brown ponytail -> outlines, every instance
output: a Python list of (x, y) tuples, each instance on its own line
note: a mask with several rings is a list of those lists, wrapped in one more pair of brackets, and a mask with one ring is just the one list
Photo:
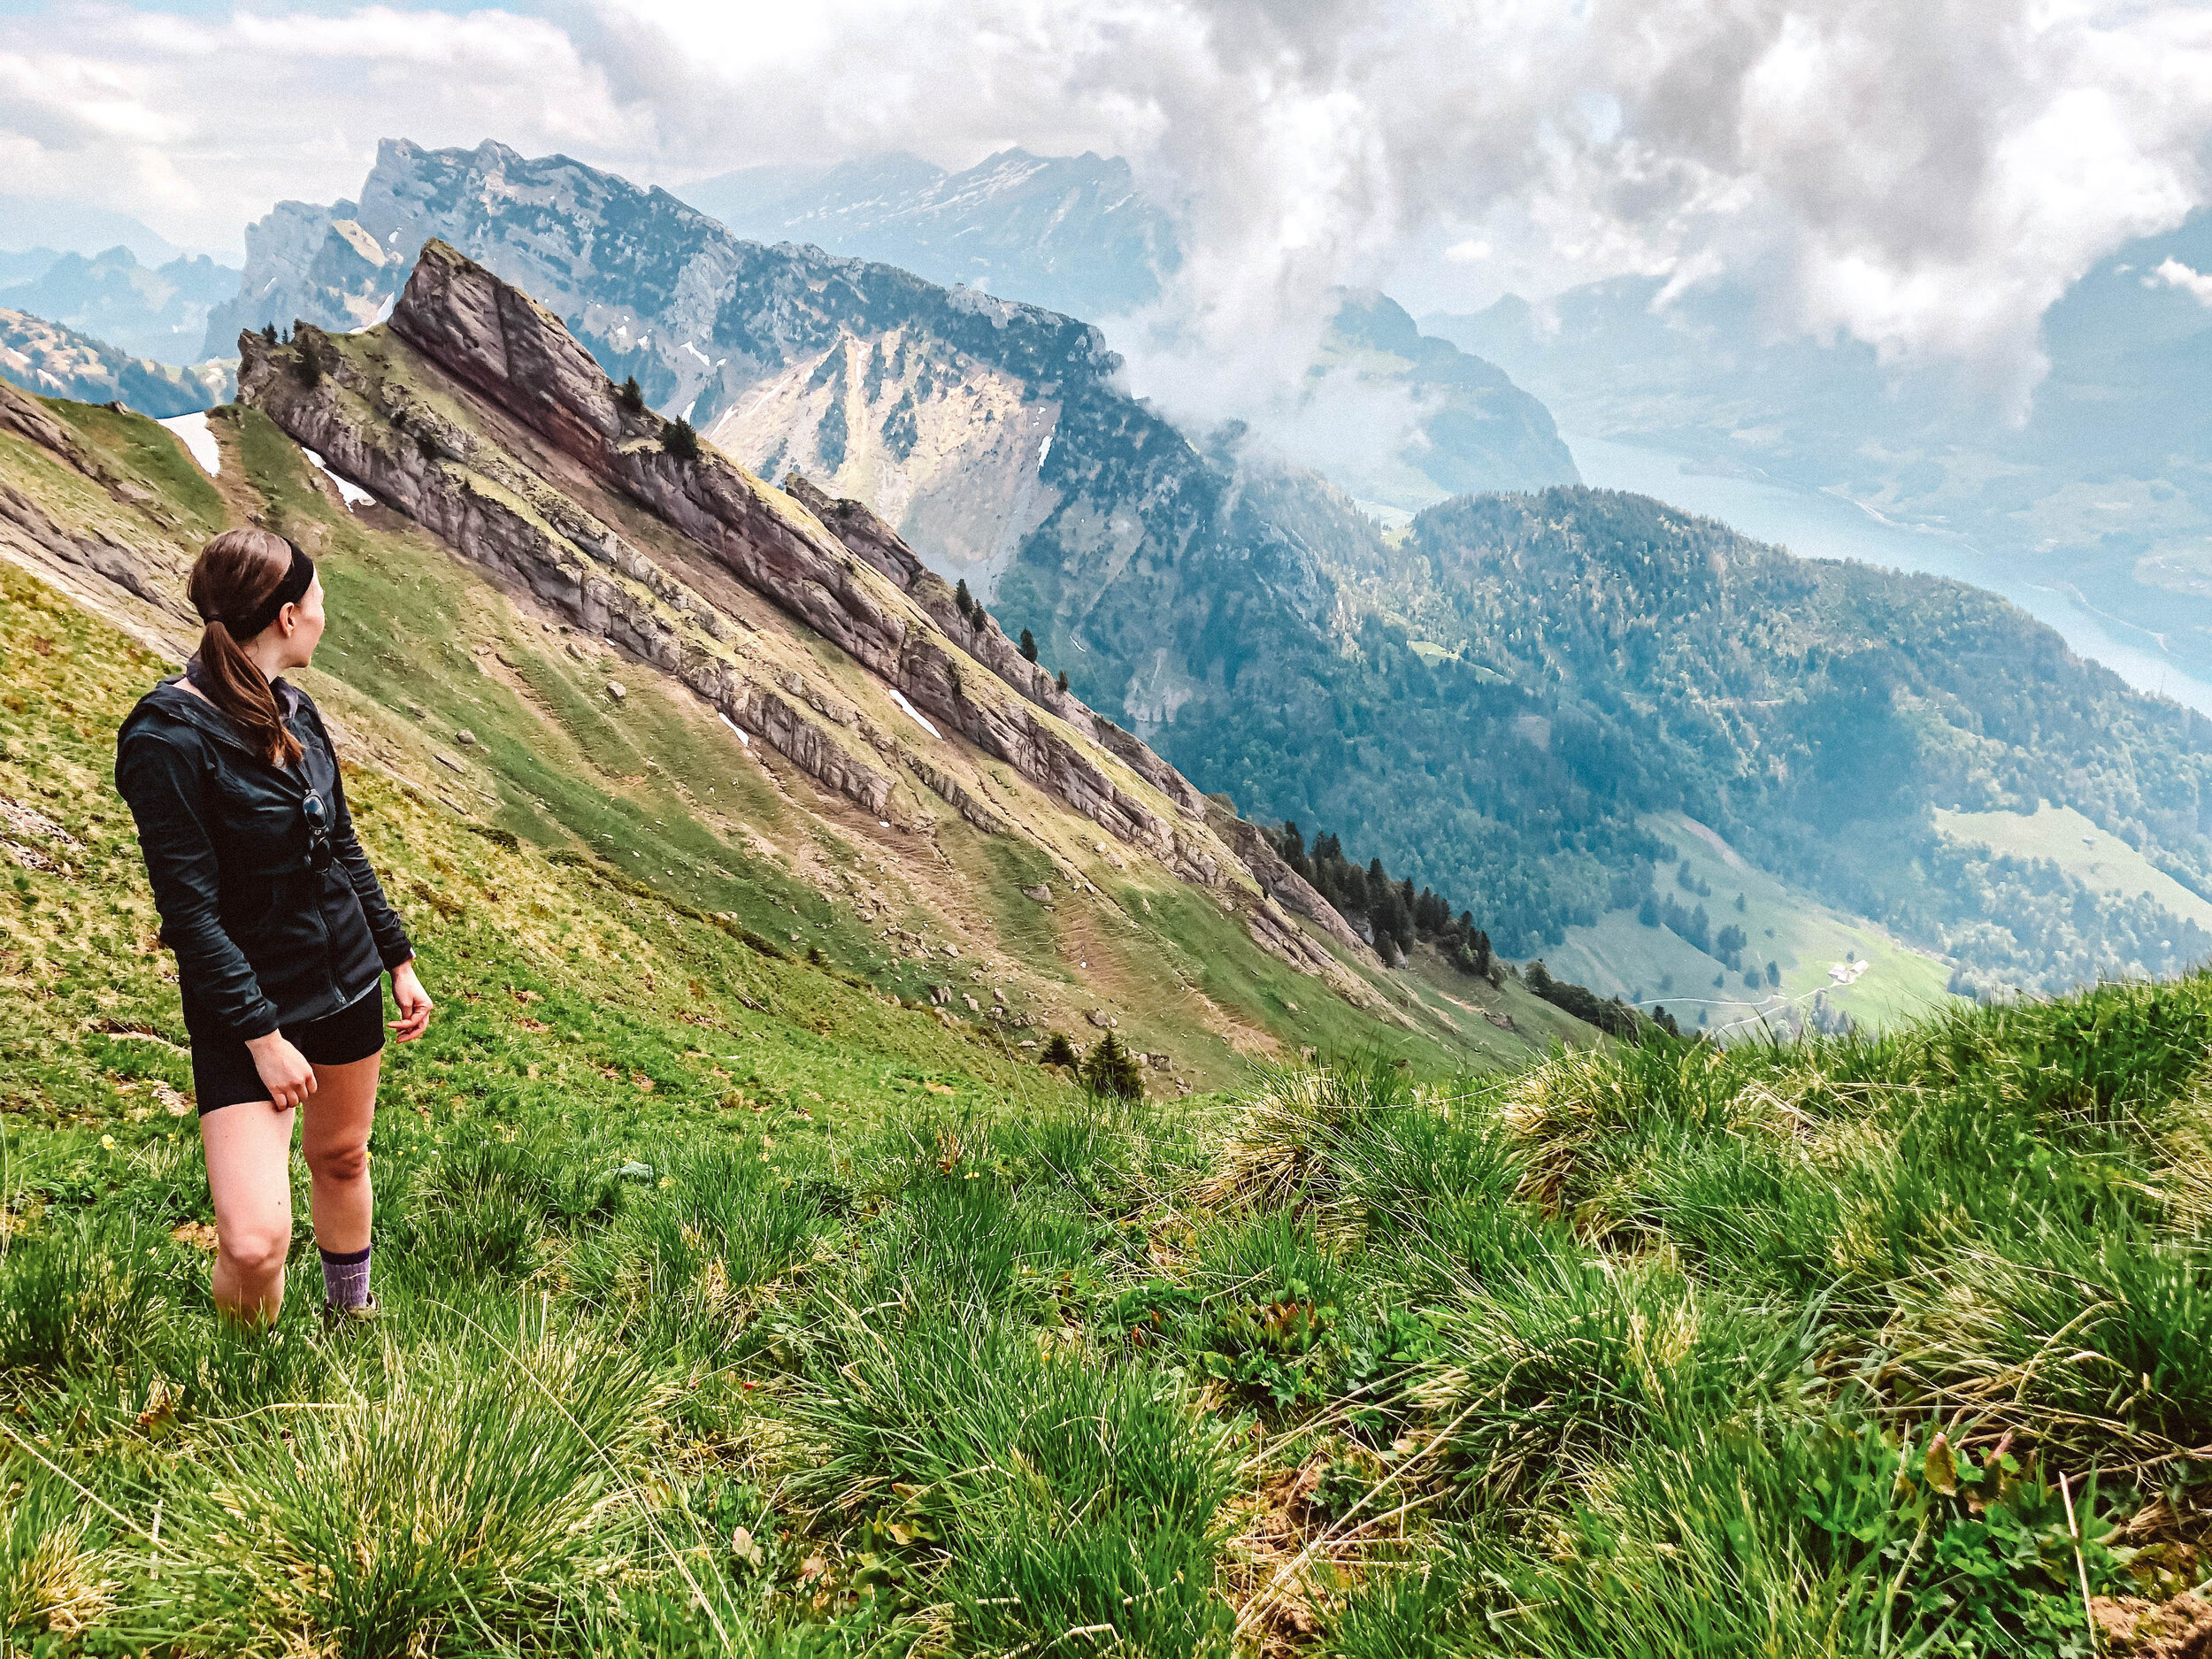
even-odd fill
[(272, 765), (290, 765), (300, 757), (300, 743), (284, 726), (270, 681), (248, 657), (223, 618), (250, 617), (260, 610), (285, 580), (294, 553), (288, 541), (265, 530), (249, 527), (226, 531), (208, 541), (188, 575), (188, 595), (205, 624), (197, 653), (202, 672), (195, 682), (213, 704), (247, 731)]

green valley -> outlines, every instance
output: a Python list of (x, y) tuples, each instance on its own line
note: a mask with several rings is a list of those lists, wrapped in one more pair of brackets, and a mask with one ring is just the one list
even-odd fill
[[(1947, 993), (1947, 965), (1903, 943), (1878, 926), (1836, 910), (1755, 867), (1709, 829), (1678, 815), (1651, 819), (1648, 827), (1683, 854), (1676, 864), (1659, 872), (1655, 889), (1692, 917), (1706, 910), (1705, 947), (1664, 925), (1664, 910), (1647, 920), (1639, 907), (1609, 910), (1594, 924), (1574, 926), (1543, 958), (1552, 972), (1648, 1010), (1663, 1005), (1686, 1032), (1694, 1029), (1724, 1036), (1833, 1023), (1839, 1017), (1879, 1028), (1933, 1010)], [(1746, 940), (1724, 962), (1715, 951), (1714, 937), (1732, 925)]]

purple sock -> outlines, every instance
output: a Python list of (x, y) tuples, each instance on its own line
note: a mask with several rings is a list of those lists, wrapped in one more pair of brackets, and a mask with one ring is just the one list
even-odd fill
[(319, 1248), (326, 1285), (326, 1300), (331, 1306), (341, 1310), (360, 1307), (370, 1300), (371, 1246), (355, 1252), (336, 1253)]

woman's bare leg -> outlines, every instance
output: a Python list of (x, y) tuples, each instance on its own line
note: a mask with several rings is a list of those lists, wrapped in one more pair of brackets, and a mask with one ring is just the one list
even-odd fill
[(219, 1312), (248, 1325), (273, 1323), (280, 1309), (286, 1258), (292, 1224), (288, 1161), (295, 1112), (263, 1101), (219, 1107), (199, 1117), (219, 1241), (212, 1286), (213, 1298)]
[(317, 1244), (326, 1252), (348, 1255), (369, 1247), (373, 1216), (373, 1197), (368, 1147), (380, 1067), (381, 1052), (351, 1064), (316, 1067), (319, 1088), (305, 1104), (301, 1148), (311, 1175), (311, 1210)]

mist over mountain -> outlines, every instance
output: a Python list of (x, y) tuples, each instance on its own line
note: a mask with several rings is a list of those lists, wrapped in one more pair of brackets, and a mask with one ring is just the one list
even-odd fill
[[(1125, 162), (1093, 156), (1045, 158), (1010, 150), (956, 173), (900, 153), (822, 167), (764, 165), (684, 187), (678, 193), (746, 238), (816, 244), (830, 251), (897, 265), (942, 284), (962, 283), (1102, 323), (1111, 339), (1126, 314), (1164, 307), (1166, 333), (1174, 334), (1172, 280), (1182, 261), (1172, 217), (1141, 195)], [(1294, 392), (1246, 412), (1269, 441), (1370, 503), (1409, 511), (1460, 491), (1537, 488), (1579, 480), (1547, 411), (1494, 366), (1420, 330), (1386, 294), (1344, 293)]]
[(157, 267), (187, 257), (185, 250), (135, 217), (79, 198), (0, 194), (0, 249), (14, 251), (34, 250), (91, 256), (121, 246), (141, 263)]
[(2018, 426), (1975, 387), (1924, 369), (1909, 374), (1883, 365), (1870, 346), (1775, 333), (1748, 286), (1724, 280), (1690, 285), (1663, 301), (1662, 279), (1623, 278), (1573, 289), (1538, 306), (1511, 296), (1475, 315), (1425, 317), (1422, 326), (1494, 359), (1549, 403), (1571, 431), (1660, 449), (1697, 466), (1846, 496), (1887, 518), (1939, 531), (2001, 561), (2019, 579), (2070, 590), (2144, 646), (2200, 674), (2212, 664), (2212, 419), (2202, 394), (2212, 362), (2211, 217), (2200, 214), (2175, 232), (2140, 240), (2098, 265), (2046, 313), (2042, 336), (2050, 367)]
[[(1032, 633), (1043, 664), (1208, 790), (1226, 790), (1250, 818), (1324, 828), (1473, 912), (1509, 955), (1563, 948), (1632, 919), (1695, 823), (1801, 896), (1947, 958), (1955, 984), (2044, 983), (2166, 963), (2194, 941), (2180, 913), (2211, 867), (2195, 727), (2069, 657), (2055, 635), (1972, 589), (1862, 571), (1847, 580), (1634, 497), (1560, 490), (1521, 506), (1460, 501), (1428, 511), (1402, 541), (1383, 536), (1351, 495), (1226, 431), (1198, 446), (1124, 389), (1099, 332), (1065, 316), (803, 245), (749, 243), (680, 201), (557, 157), (531, 161), (495, 145), (437, 152), (392, 141), (357, 199), (319, 209), (290, 204), (254, 229), (246, 289), (322, 328), (356, 330), (386, 317), (422, 245), (439, 237), (545, 302), (608, 372), (763, 477), (796, 472), (874, 508), (939, 577), (964, 582), (1010, 634)], [(1376, 297), (1347, 296), (1335, 373), (1379, 365), (1394, 391), (1422, 380), (1529, 457), (1524, 484), (1565, 459), (1541, 406)], [(2146, 911), (1968, 854), (1984, 818), (2047, 804), (2118, 837), (2185, 896)], [(1685, 921), (1678, 971), (1742, 975), (1744, 949)], [(1778, 965), (1811, 972), (1810, 961), (1777, 916)], [(2108, 764), (2112, 733), (2146, 758), (2124, 777)], [(1647, 990), (1625, 966), (1601, 990)], [(1400, 450), (1394, 465), (1444, 465)]]
[(1348, 294), (1334, 316), (1308, 381), (1306, 401), (1289, 427), (1271, 434), (1303, 460), (1363, 500), (1404, 511), (1417, 511), (1445, 497), (1466, 493), (1527, 490), (1582, 481), (1548, 410), (1494, 365), (1417, 328), (1411, 317), (1386, 294)]

